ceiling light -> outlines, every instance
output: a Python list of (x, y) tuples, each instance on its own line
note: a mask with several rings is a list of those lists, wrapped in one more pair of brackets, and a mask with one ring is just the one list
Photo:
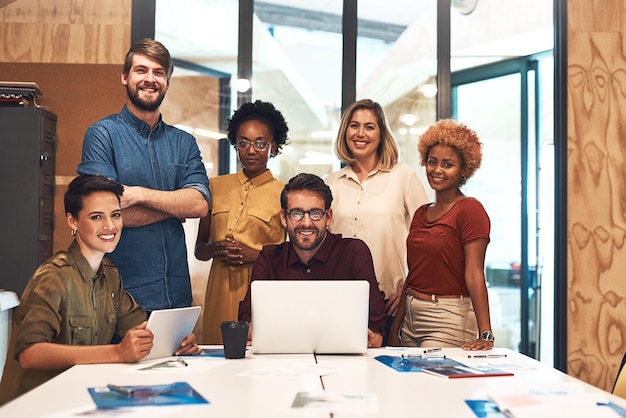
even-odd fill
[(251, 87), (251, 82), (249, 79), (243, 78), (238, 78), (233, 82), (233, 86), (238, 92), (243, 93), (247, 92)]
[(329, 138), (335, 138), (337, 134), (336, 131), (314, 131), (310, 134), (312, 138), (320, 139)]
[(475, 8), (478, 0), (452, 0), (451, 2), (451, 6), (459, 11), (461, 14), (466, 15), (470, 14)]
[(305, 157), (299, 160), (299, 165), (326, 165), (333, 164), (337, 159), (331, 154), (314, 151), (305, 151)]
[(412, 126), (416, 123), (418, 119), (417, 115), (410, 113), (406, 113), (401, 116), (401, 121), (407, 126)]
[(429, 98), (430, 98), (434, 97), (437, 93), (437, 86), (431, 83), (427, 83), (421, 86), (421, 91), (423, 95)]
[(180, 124), (176, 124), (175, 127), (184, 131), (190, 134), (194, 134), (193, 133), (194, 128), (186, 125)]
[(200, 128), (195, 128), (193, 131), (195, 135), (219, 140), (225, 137), (226, 136), (222, 133), (217, 132), (204, 129)]

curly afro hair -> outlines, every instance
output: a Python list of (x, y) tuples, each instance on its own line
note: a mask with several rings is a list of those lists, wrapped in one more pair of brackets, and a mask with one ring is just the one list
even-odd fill
[(482, 158), (482, 145), (476, 132), (469, 128), (465, 124), (449, 119), (442, 119), (427, 129), (420, 137), (417, 149), (421, 157), (421, 165), (425, 166), (429, 155), (430, 149), (436, 145), (445, 145), (455, 148), (459, 153), (463, 162), (462, 175), (460, 186), (464, 185), (469, 178), (472, 177), (481, 164)]
[(236, 149), (238, 129), (242, 123), (252, 120), (256, 120), (268, 125), (273, 133), (273, 140), (277, 145), (270, 156), (275, 157), (281, 152), (282, 146), (286, 144), (288, 139), (287, 134), (289, 129), (285, 120), (281, 112), (276, 109), (272, 103), (257, 100), (254, 102), (248, 102), (241, 105), (239, 109), (234, 112), (232, 118), (228, 120), (227, 136), (231, 144)]

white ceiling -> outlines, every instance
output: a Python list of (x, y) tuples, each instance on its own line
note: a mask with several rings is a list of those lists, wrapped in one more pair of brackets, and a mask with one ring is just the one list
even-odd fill
[[(307, 131), (324, 129), (328, 125), (326, 108), (339, 105), (341, 91), (341, 35), (317, 32), (311, 37), (304, 30), (282, 29), (285, 34), (281, 39), (278, 27), (273, 37), (257, 17), (254, 22), (254, 78), (253, 83), (254, 95), (273, 102), (281, 109), (292, 126)], [(408, 27), (390, 48), (381, 42), (359, 41), (358, 71), (361, 75), (357, 92), (358, 97), (372, 97), (384, 105), (395, 101), (416, 88), (436, 72), (436, 0), (358, 0), (358, 18)], [(472, 13), (464, 15), (453, 9), (451, 16), (452, 70), (509, 57), (524, 56), (552, 48), (552, 2), (547, 0), (480, 0)], [(164, 42), (176, 58), (232, 74), (237, 74), (238, 0), (159, 0), (157, 4), (157, 38)], [(342, 15), (342, 0), (261, 0), (266, 3)], [(185, 74), (177, 68), (175, 75)]]
[[(358, 0), (358, 15), (360, 19), (370, 20), (388, 23), (398, 24), (408, 26), (415, 15), (414, 11), (422, 8), (422, 5), (434, 0), (393, 0), (393, 7), (382, 7), (381, 0)], [(342, 0), (320, 0), (314, 1), (292, 0), (262, 0), (263, 2), (290, 7), (297, 7), (306, 10), (318, 11), (340, 15), (342, 14), (343, 4)]]

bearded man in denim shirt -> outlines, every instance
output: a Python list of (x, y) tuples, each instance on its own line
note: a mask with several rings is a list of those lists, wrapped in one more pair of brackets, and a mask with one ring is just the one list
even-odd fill
[(192, 305), (192, 296), (184, 231), (182, 225), (185, 219), (202, 217), (207, 214), (210, 199), (209, 182), (195, 137), (163, 122), (159, 108), (169, 86), (173, 65), (169, 52), (161, 43), (151, 39), (144, 39), (134, 44), (127, 54), (121, 77), (122, 84), (126, 85), (127, 101), (121, 112), (107, 117), (91, 125), (85, 133), (81, 161), (77, 169), (78, 174), (100, 174), (122, 183), (124, 187), (121, 205), (125, 227), (118, 246), (110, 256), (118, 267), (126, 288), (146, 311)]

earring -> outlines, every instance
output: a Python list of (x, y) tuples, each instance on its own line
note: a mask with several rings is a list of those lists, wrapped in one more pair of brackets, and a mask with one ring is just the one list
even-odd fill
[(71, 235), (74, 236), (76, 235), (77, 231), (76, 229), (72, 229), (71, 231)]

